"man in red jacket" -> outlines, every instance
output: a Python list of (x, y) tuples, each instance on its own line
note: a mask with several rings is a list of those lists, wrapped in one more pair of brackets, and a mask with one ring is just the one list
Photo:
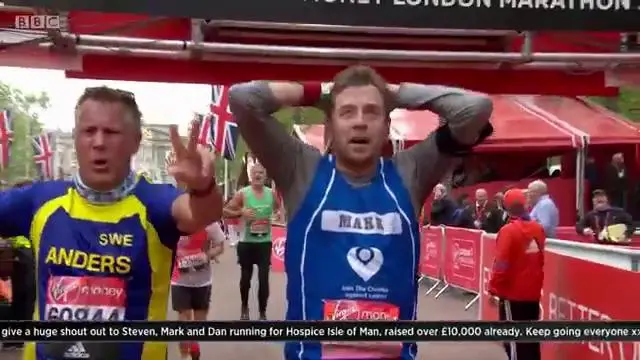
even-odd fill
[[(539, 320), (540, 315), (539, 304), (543, 280), (543, 260), (544, 244), (546, 239), (543, 227), (539, 224), (529, 219), (526, 210), (526, 197), (522, 189), (513, 189), (506, 192), (504, 196), (504, 206), (509, 215), (509, 222), (498, 231), (496, 245), (496, 256), (489, 285), (489, 292), (499, 299), (499, 313), (501, 321), (514, 321)], [(504, 344), (509, 360), (540, 360), (540, 343), (519, 343), (511, 342)]]

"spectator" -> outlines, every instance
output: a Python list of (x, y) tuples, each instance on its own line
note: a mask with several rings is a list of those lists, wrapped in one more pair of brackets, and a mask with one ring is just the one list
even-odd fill
[(544, 228), (546, 237), (551, 238), (555, 237), (557, 227), (559, 223), (559, 213), (557, 207), (551, 198), (549, 197), (546, 183), (541, 180), (535, 180), (528, 185), (527, 192), (528, 203), (531, 207), (530, 218), (535, 221), (541, 224)]
[[(523, 191), (519, 189), (512, 189), (505, 193), (504, 201), (506, 209), (509, 215), (509, 222), (498, 233), (496, 243), (496, 253), (489, 284), (489, 293), (499, 299), (499, 317), (501, 321), (537, 321), (540, 317), (540, 297), (543, 281), (544, 246), (546, 238), (542, 226), (536, 222), (528, 219), (526, 208), (526, 197)], [(509, 360), (540, 360), (540, 343), (532, 343), (510, 342), (504, 344)]]
[[(576, 225), (576, 230), (578, 234), (594, 237), (595, 241), (604, 243), (617, 242), (624, 242), (631, 239), (634, 232), (632, 218), (624, 209), (617, 207), (612, 207), (609, 202), (606, 191), (599, 189), (593, 192), (592, 197), (593, 210), (587, 213)], [(615, 225), (624, 225), (623, 234), (618, 234), (619, 230), (611, 226)]]
[(488, 194), (485, 188), (478, 188), (475, 193), (475, 209), (473, 218), (474, 218), (474, 227), (480, 229), (485, 221), (489, 214), (488, 201)]
[(593, 157), (589, 157), (586, 159), (584, 175), (586, 181), (587, 180), (591, 189), (597, 189), (601, 187), (600, 181), (600, 177), (598, 171), (597, 165)]
[(453, 222), (453, 217), (457, 207), (456, 203), (448, 196), (446, 187), (442, 184), (437, 184), (434, 188), (433, 192), (434, 196), (431, 208), (430, 221), (431, 225), (447, 225), (451, 226)]
[(487, 216), (481, 227), (485, 231), (488, 233), (496, 233), (507, 223), (508, 215), (503, 206), (503, 193), (499, 192), (494, 197), (493, 201), (489, 205), (489, 211)]
[(615, 207), (627, 209), (628, 180), (625, 165), (624, 158), (622, 153), (617, 153), (612, 156), (611, 162), (607, 167), (605, 171), (605, 191), (609, 198), (610, 204)]
[(463, 228), (472, 229), (476, 229), (473, 214), (473, 205), (469, 198), (468, 194), (464, 193), (458, 197), (458, 204), (453, 216), (453, 222), (452, 226)]

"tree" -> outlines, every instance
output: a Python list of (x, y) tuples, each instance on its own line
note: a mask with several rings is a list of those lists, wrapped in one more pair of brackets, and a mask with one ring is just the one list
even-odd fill
[(640, 88), (625, 87), (620, 89), (619, 95), (616, 97), (597, 97), (592, 99), (601, 105), (602, 105), (615, 112), (619, 113), (625, 117), (635, 122), (640, 122)]
[(42, 126), (38, 119), (38, 112), (48, 108), (50, 101), (48, 95), (43, 92), (36, 94), (26, 93), (7, 84), (0, 82), (0, 109), (10, 111), (12, 117), (13, 131), (13, 141), (11, 147), (11, 154), (9, 166), (0, 173), (0, 178), (5, 181), (11, 183), (21, 178), (26, 177), (32, 178), (36, 176), (37, 172), (33, 162), (33, 150), (31, 142), (31, 137), (37, 134), (42, 130)]

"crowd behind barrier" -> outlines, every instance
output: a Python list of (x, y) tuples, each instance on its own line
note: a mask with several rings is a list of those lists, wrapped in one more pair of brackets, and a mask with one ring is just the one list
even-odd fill
[[(567, 240), (548, 239), (545, 250), (544, 281), (541, 303), (541, 319), (546, 320), (636, 320), (640, 318), (640, 290), (640, 245), (640, 239), (634, 238), (632, 246), (619, 246), (594, 244), (592, 239), (576, 235), (574, 228), (567, 228), (557, 232)], [(438, 297), (450, 288), (456, 288), (475, 294), (474, 298), (465, 305), (465, 310), (469, 310), (474, 303), (478, 302), (478, 320), (498, 320), (497, 307), (488, 293), (487, 288), (494, 260), (496, 235), (479, 231), (448, 227), (432, 227), (426, 226), (422, 228), (421, 245), (421, 260), (419, 266), (420, 281), (432, 279), (424, 295), (429, 295), (438, 289), (434, 296)], [(640, 342), (578, 342), (574, 343), (543, 343), (543, 360), (579, 359), (584, 360), (640, 360)], [(286, 238), (286, 227), (274, 225), (272, 261), (274, 271), (284, 272), (284, 253)]]

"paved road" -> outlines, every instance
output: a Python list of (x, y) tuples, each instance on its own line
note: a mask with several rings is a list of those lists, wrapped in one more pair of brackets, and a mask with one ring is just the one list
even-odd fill
[[(210, 319), (221, 320), (236, 320), (239, 316), (240, 307), (238, 290), (239, 270), (235, 262), (235, 252), (233, 248), (227, 248), (219, 263), (214, 265), (214, 289), (212, 297), (212, 308), (210, 314)], [(419, 349), (419, 360), (505, 360), (506, 356), (501, 348), (496, 343), (421, 343)], [(247, 359), (282, 360), (282, 345), (275, 343), (253, 343), (249, 344), (229, 343), (208, 343), (203, 345), (203, 359), (229, 360), (234, 359)], [(476, 309), (472, 308), (467, 312), (463, 311), (464, 303), (464, 295), (452, 292), (437, 299), (420, 296), (419, 316), (420, 320), (472, 320), (476, 318)], [(271, 277), (271, 296), (268, 314), (269, 319), (276, 320), (284, 319), (284, 300), (285, 278), (283, 274), (273, 273)], [(3, 360), (17, 360), (21, 357), (15, 352), (2, 352), (0, 356)], [(171, 345), (169, 360), (179, 360), (177, 345)], [(258, 317), (255, 310), (255, 288), (252, 288), (252, 318)], [(173, 313), (169, 312), (170, 318), (175, 318)]]

